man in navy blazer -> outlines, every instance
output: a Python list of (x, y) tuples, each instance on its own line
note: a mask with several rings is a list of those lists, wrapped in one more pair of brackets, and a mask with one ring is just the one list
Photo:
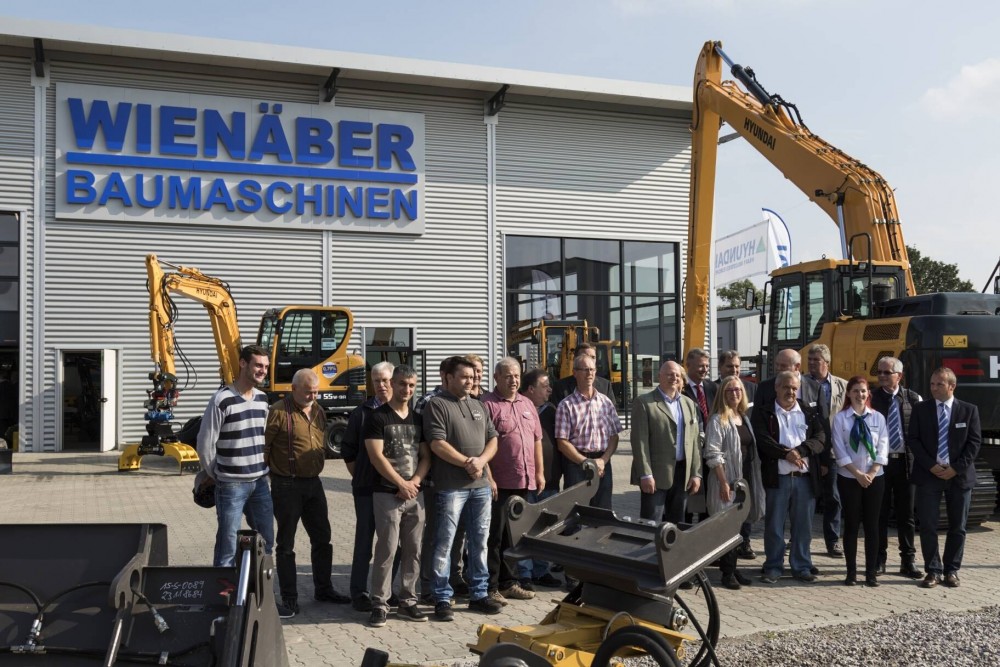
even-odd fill
[[(974, 461), (981, 447), (981, 429), (978, 409), (975, 405), (953, 398), (957, 381), (954, 372), (947, 368), (939, 368), (931, 375), (930, 392), (933, 398), (917, 405), (912, 411), (907, 441), (914, 458), (911, 480), (915, 487), (915, 511), (920, 525), (919, 534), (926, 575), (920, 585), (931, 589), (940, 583), (953, 588), (960, 586), (958, 575), (963, 555), (966, 533), (966, 522), (976, 476)], [(942, 494), (945, 499), (948, 523), (943, 559), (939, 555), (937, 528)]]

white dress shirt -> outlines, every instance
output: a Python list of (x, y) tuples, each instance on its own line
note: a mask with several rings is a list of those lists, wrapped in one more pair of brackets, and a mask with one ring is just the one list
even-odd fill
[[(855, 477), (844, 467), (851, 462), (856, 468), (866, 473), (872, 466), (873, 462), (867, 449), (863, 444), (859, 445), (857, 453), (850, 446), (850, 434), (853, 428), (856, 413), (852, 406), (835, 414), (832, 429), (833, 447), (834, 455), (839, 466), (838, 475), (848, 478)], [(882, 466), (875, 476), (881, 476), (888, 461), (889, 442), (887, 425), (884, 415), (866, 406), (864, 412), (876, 454), (875, 462)]]

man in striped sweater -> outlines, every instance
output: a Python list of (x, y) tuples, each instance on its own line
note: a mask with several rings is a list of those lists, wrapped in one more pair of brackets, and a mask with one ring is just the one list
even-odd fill
[(221, 388), (211, 398), (203, 416), (197, 440), (197, 450), (203, 468), (216, 485), (216, 507), (218, 523), (213, 564), (220, 568), (235, 565), (237, 532), (244, 512), (251, 527), (264, 538), (267, 553), (271, 555), (274, 539), (272, 500), (267, 479), (269, 471), (264, 454), (266, 421), (269, 407), (266, 394), (257, 388), (267, 377), (269, 366), (268, 352), (255, 344), (241, 349), (239, 374), (234, 383)]

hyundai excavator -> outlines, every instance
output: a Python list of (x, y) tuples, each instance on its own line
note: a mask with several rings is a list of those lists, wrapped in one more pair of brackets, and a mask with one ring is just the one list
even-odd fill
[[(694, 77), (689, 243), (685, 297), (685, 349), (702, 346), (707, 322), (716, 164), (720, 125), (725, 122), (831, 217), (839, 228), (842, 259), (818, 259), (772, 271), (766, 376), (772, 374), (774, 354), (791, 347), (804, 354), (813, 343), (828, 344), (832, 354), (831, 372), (841, 377), (866, 376), (874, 383), (879, 359), (890, 354), (905, 364), (907, 384), (926, 395), (931, 373), (938, 367), (950, 367), (958, 378), (957, 396), (978, 406), (984, 435), (980, 486), (993, 487), (992, 471), (1000, 471), (1000, 296), (989, 294), (916, 294), (893, 190), (881, 175), (811, 132), (795, 105), (763, 88), (752, 69), (734, 63), (725, 53), (720, 42), (706, 42), (699, 56)], [(995, 492), (974, 494), (970, 519), (991, 515), (996, 499)], [(736, 81), (722, 81), (723, 63)]]
[[(168, 264), (150, 253), (146, 258), (149, 316), (150, 352), (154, 368), (149, 375), (152, 385), (144, 404), (147, 434), (140, 443), (127, 445), (119, 458), (118, 471), (137, 470), (143, 455), (167, 455), (177, 460), (182, 470), (197, 470), (200, 464), (194, 447), (198, 424), (194, 420), (177, 433), (173, 428), (174, 412), (179, 396), (176, 358), (188, 364), (175, 340), (175, 327), (179, 314), (172, 297), (183, 296), (203, 305), (209, 317), (219, 364), (219, 376), (222, 386), (234, 382), (239, 372), (239, 356), (242, 345), (235, 301), (227, 284), (221, 279), (206, 275), (196, 268)], [(328, 422), (326, 442), (328, 454), (337, 454), (349, 412), (366, 399), (365, 363), (360, 356), (347, 353), (354, 317), (350, 310), (342, 307), (293, 305), (267, 310), (262, 317), (256, 343), (269, 352), (270, 373), (262, 388), (272, 402), (290, 392), (292, 376), (301, 368), (313, 369), (321, 380), (317, 401), (327, 414)], [(163, 265), (172, 271), (165, 273)]]
[(530, 319), (515, 324), (516, 329), (507, 339), (508, 354), (524, 361), (518, 348), (521, 343), (530, 342), (537, 347), (537, 358), (530, 363), (528, 369), (540, 368), (551, 376), (553, 382), (573, 376), (573, 352), (581, 341), (594, 345), (597, 355), (597, 375), (610, 381), (615, 396), (619, 398), (620, 407), (624, 407), (625, 397), (622, 374), (622, 356), (628, 358), (629, 341), (611, 340), (599, 340), (600, 328), (589, 325), (587, 320), (542, 320), (536, 323)]

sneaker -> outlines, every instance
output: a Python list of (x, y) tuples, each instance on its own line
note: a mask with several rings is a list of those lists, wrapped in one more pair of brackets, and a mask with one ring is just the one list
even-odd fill
[(812, 583), (817, 581), (817, 577), (812, 572), (808, 570), (803, 572), (797, 573), (793, 575), (796, 580), (807, 583)]
[(488, 593), (488, 597), (496, 602), (502, 606), (507, 606), (508, 602), (498, 591), (495, 590)]
[(349, 596), (338, 593), (333, 589), (317, 591), (313, 597), (316, 601), (340, 604), (347, 604), (352, 602), (352, 600)]
[(387, 612), (381, 608), (373, 608), (369, 618), (369, 625), (372, 627), (382, 627), (386, 625), (387, 619)]
[(550, 573), (546, 573), (540, 577), (533, 578), (532, 583), (537, 586), (552, 588), (561, 588), (562, 582), (551, 574)]
[(294, 617), (299, 611), (297, 601), (290, 599), (284, 599), (282, 602), (276, 603), (277, 612), (280, 619), (289, 619)]
[(734, 573), (735, 578), (739, 584), (744, 586), (748, 586), (752, 585), (752, 580), (744, 575), (737, 569)]
[(470, 600), (468, 604), (469, 610), (491, 615), (499, 614), (502, 610), (503, 606), (495, 600), (488, 596), (477, 600)]
[(449, 622), (454, 620), (454, 613), (451, 604), (447, 601), (443, 601), (436, 603), (434, 613), (436, 618), (440, 621)]
[(526, 579), (523, 579), (518, 582), (521, 588), (526, 591), (535, 592), (535, 589), (532, 582), (530, 578)]
[(363, 593), (352, 600), (352, 608), (356, 611), (366, 613), (372, 611), (372, 602), (370, 597), (367, 593)]
[(844, 558), (844, 553), (838, 541), (827, 545), (827, 555), (832, 558)]
[(765, 584), (771, 585), (777, 583), (779, 579), (778, 575), (770, 574), (762, 574), (760, 577), (760, 581)]
[(427, 621), (427, 615), (414, 604), (409, 605), (401, 605), (397, 607), (397, 616), (404, 619), (417, 622), (423, 622)]
[(519, 583), (515, 582), (508, 587), (498, 592), (505, 598), (520, 600), (527, 600), (532, 599), (536, 596), (533, 591), (525, 590)]

